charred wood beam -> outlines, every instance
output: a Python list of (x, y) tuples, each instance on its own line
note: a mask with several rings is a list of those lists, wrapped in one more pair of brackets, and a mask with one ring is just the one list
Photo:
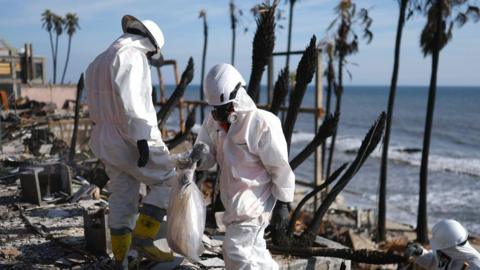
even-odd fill
[(281, 246), (272, 245), (267, 247), (274, 253), (278, 253), (301, 257), (312, 257), (316, 256), (321, 257), (331, 257), (340, 258), (353, 261), (359, 263), (382, 265), (385, 264), (399, 264), (408, 262), (408, 258), (391, 252), (386, 252), (375, 250), (366, 250), (368, 249), (355, 250), (347, 248), (335, 248), (313, 247), (303, 247)]
[(249, 84), (247, 89), (249, 95), (255, 102), (259, 101), (260, 84), (265, 68), (268, 63), (273, 51), (275, 43), (275, 18), (276, 2), (271, 6), (264, 5), (259, 17), (256, 19), (257, 29), (254, 36), (252, 58), (252, 66)]
[(274, 114), (277, 115), (288, 93), (289, 73), (289, 71), (288, 66), (280, 71), (280, 73), (274, 87), (274, 92), (271, 105), (269, 111)]
[(72, 163), (74, 162), (75, 152), (77, 137), (79, 120), (80, 104), (81, 96), (83, 91), (84, 85), (84, 74), (82, 73), (79, 80), (77, 84), (77, 89), (75, 105), (75, 111), (74, 126), (71, 140), (69, 156), (69, 162)]
[(161, 131), (171, 113), (182, 97), (183, 96), (187, 86), (192, 81), (194, 73), (194, 66), (193, 59), (190, 57), (186, 68), (182, 74), (181, 79), (175, 90), (166, 103), (160, 110), (157, 115), (158, 126)]
[(347, 170), (337, 182), (330, 192), (329, 192), (317, 211), (316, 212), (312, 221), (308, 228), (304, 232), (301, 237), (302, 239), (301, 243), (305, 246), (311, 246), (314, 241), (324, 215), (327, 213), (328, 209), (338, 195), (345, 187), (362, 166), (368, 157), (373, 151), (381, 140), (385, 124), (385, 112), (382, 112), (368, 132), (363, 140), (356, 157)]
[(296, 73), (296, 81), (294, 91), (290, 93), (289, 107), (284, 124), (283, 128), (288, 149), (290, 148), (291, 140), (292, 135), (294, 127), (303, 98), (308, 85), (312, 81), (316, 66), (317, 60), (316, 38), (314, 34), (311, 39), (308, 47), (306, 48), (298, 65)]
[(184, 132), (181, 132), (177, 133), (175, 137), (165, 142), (166, 144), (169, 149), (173, 149), (174, 148), (184, 141), (190, 133), (192, 129), (195, 124), (196, 116), (196, 107), (195, 107), (190, 110), (190, 111), (187, 117), (185, 125), (185, 129)]
[(310, 156), (317, 148), (319, 146), (324, 143), (327, 138), (331, 136), (336, 128), (337, 124), (338, 124), (339, 114), (327, 116), (322, 124), (319, 128), (317, 133), (312, 141), (294, 158), (290, 161), (290, 165), (293, 171)]

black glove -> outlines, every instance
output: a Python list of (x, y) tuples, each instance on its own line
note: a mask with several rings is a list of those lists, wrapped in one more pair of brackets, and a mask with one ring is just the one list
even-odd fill
[(289, 222), (289, 216), (288, 203), (280, 201), (277, 201), (274, 209), (273, 209), (271, 221), (272, 237), (274, 244), (278, 245), (282, 245), (286, 243), (287, 239), (287, 233)]
[(280, 229), (287, 229), (289, 220), (288, 221), (289, 212), (288, 207), (288, 203), (283, 202), (281, 201), (277, 201), (276, 205), (272, 213), (271, 223), (275, 228)]
[(139, 158), (137, 164), (138, 167), (144, 167), (147, 163), (149, 159), (149, 149), (148, 145), (147, 140), (138, 140), (137, 143), (137, 147), (139, 154)]
[(422, 246), (418, 243), (413, 242), (409, 242), (406, 247), (405, 250), (405, 254), (407, 257), (411, 257), (413, 256), (415, 257), (420, 256), (423, 254), (423, 250)]

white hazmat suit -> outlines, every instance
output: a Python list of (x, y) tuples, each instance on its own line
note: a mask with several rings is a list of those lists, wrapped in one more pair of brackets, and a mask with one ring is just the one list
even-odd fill
[(415, 258), (415, 262), (419, 265), (428, 270), (443, 269), (459, 270), (464, 269), (480, 270), (480, 253), (471, 246), (467, 240), (468, 234), (464, 227), (461, 224), (454, 220), (442, 220), (432, 228), (432, 238), (431, 242), (432, 250), (430, 251), (423, 249), (423, 254)]
[[(169, 152), (162, 139), (157, 124), (156, 112), (152, 100), (152, 87), (150, 69), (146, 53), (155, 49), (153, 45), (148, 38), (126, 33), (119, 38), (104, 52), (97, 57), (89, 66), (86, 72), (86, 82), (88, 103), (91, 119), (94, 123), (90, 144), (93, 152), (105, 164), (107, 173), (110, 179), (109, 188), (112, 194), (109, 199), (110, 212), (109, 217), (109, 227), (114, 228), (133, 228), (134, 218), (138, 211), (139, 189), (140, 183), (144, 183), (151, 189), (143, 202), (165, 209), (168, 205), (170, 187), (168, 180), (175, 175), (174, 166), (169, 157)], [(149, 160), (144, 168), (137, 167), (137, 160), (139, 156), (136, 145), (137, 140), (147, 140), (150, 149)]]
[(223, 247), (225, 264), (227, 269), (279, 269), (277, 265), (266, 248), (266, 243), (264, 239), (264, 231), (269, 222), (270, 215), (276, 200), (291, 202), (294, 196), (295, 178), (288, 161), (287, 147), (280, 121), (276, 116), (266, 111), (256, 108), (255, 104), (242, 87), (238, 88), (235, 98), (230, 99), (230, 95), (239, 83), (245, 86), (245, 81), (235, 68), (227, 64), (218, 64), (207, 74), (205, 85), (205, 94), (209, 104), (215, 106), (233, 102), (234, 112), (235, 117), (229, 117), (231, 122), (228, 132), (213, 119), (212, 114), (205, 120), (197, 138), (197, 142), (202, 142), (208, 145), (211, 153), (199, 164), (199, 169), (208, 169), (218, 162), (220, 173), (219, 182), (221, 199), (225, 207), (224, 222), (226, 226), (226, 233)]

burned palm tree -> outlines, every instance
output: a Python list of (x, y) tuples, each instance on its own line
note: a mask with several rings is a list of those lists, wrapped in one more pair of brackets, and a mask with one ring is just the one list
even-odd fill
[(333, 41), (329, 41), (325, 46), (324, 48), (328, 59), (327, 69), (325, 73), (325, 75), (327, 79), (327, 85), (326, 94), (327, 92), (326, 103), (325, 111), (328, 115), (331, 111), (331, 106), (332, 92), (334, 91), (336, 82), (335, 81), (334, 55), (334, 50), (335, 46)]
[(72, 163), (74, 162), (75, 153), (77, 138), (79, 120), (80, 106), (80, 102), (84, 86), (84, 74), (82, 73), (79, 80), (77, 84), (77, 89), (75, 105), (75, 106), (74, 129), (72, 133), (69, 156), (69, 162)]
[(288, 68), (289, 66), (290, 57), (291, 47), (292, 30), (293, 24), (293, 14), (294, 6), (297, 0), (289, 0), (290, 5), (289, 6), (289, 14), (288, 31), (287, 44), (287, 48), (286, 63), (285, 67)]
[(276, 0), (271, 6), (263, 5), (258, 9), (259, 15), (256, 20), (257, 25), (257, 29), (254, 37), (253, 44), (252, 63), (250, 79), (248, 87), (248, 93), (255, 102), (259, 102), (260, 90), (260, 85), (263, 74), (265, 70), (265, 67), (268, 63), (273, 51), (275, 43), (275, 11), (277, 4)]
[(399, 13), (395, 43), (394, 61), (389, 94), (387, 112), (386, 125), (382, 153), (380, 171), (379, 187), (378, 208), (377, 241), (384, 241), (386, 238), (386, 191), (387, 179), (388, 159), (388, 155), (390, 136), (394, 105), (397, 87), (399, 69), (400, 59), (400, 54), (402, 35), (405, 22), (413, 13), (418, 7), (417, 1), (413, 0), (397, 0), (399, 4)]
[(432, 64), (427, 106), (422, 155), (420, 173), (420, 183), (419, 200), (416, 233), (417, 231), (417, 240), (421, 243), (428, 243), (427, 195), (428, 173), (428, 163), (433, 119), (437, 84), (437, 76), (440, 53), (450, 40), (451, 40), (455, 23), (460, 27), (467, 23), (470, 19), (477, 23), (480, 18), (480, 10), (478, 6), (471, 5), (469, 1), (463, 0), (459, 1), (455, 0), (427, 0), (424, 7), (427, 17), (427, 21), (422, 31), (420, 39), (420, 45), (425, 57), (431, 54)]
[[(330, 206), (338, 195), (341, 192), (360, 169), (368, 157), (377, 146), (381, 139), (385, 123), (385, 114), (383, 111), (369, 130), (364, 138), (354, 161), (345, 169), (347, 165), (345, 164), (338, 169), (321, 185), (317, 187), (302, 200), (293, 213), (288, 228), (275, 227), (272, 240), (276, 245), (285, 246), (294, 246), (299, 247), (312, 246), (314, 242), (323, 218)], [(306, 201), (314, 196), (328, 185), (332, 184), (342, 173), (342, 175), (327, 195), (320, 206), (316, 211), (313, 219), (304, 232), (299, 237), (294, 234), (294, 226), (299, 216), (301, 210)]]
[(324, 145), (325, 140), (332, 135), (336, 127), (338, 122), (339, 114), (330, 115), (325, 118), (322, 124), (319, 128), (317, 133), (311, 142), (294, 158), (290, 161), (290, 165), (293, 171), (310, 156), (320, 145)]
[[(204, 93), (203, 89), (204, 85), (204, 78), (206, 59), (207, 46), (208, 38), (208, 27), (206, 14), (205, 10), (201, 10), (199, 14), (199, 18), (203, 18), (203, 27), (204, 41), (202, 57), (202, 66), (201, 70), (200, 87), (200, 100), (204, 102)], [(200, 109), (201, 113), (201, 121), (203, 122), (205, 116), (204, 113), (204, 108), (202, 105)]]
[(283, 129), (288, 149), (290, 148), (291, 140), (292, 135), (294, 127), (303, 98), (308, 85), (312, 81), (316, 68), (317, 60), (318, 54), (317, 56), (316, 38), (317, 37), (313, 36), (310, 41), (308, 47), (306, 48), (298, 65), (296, 74), (297, 74), (295, 87), (290, 95), (289, 106), (284, 125)]
[(277, 80), (275, 84), (274, 89), (273, 96), (269, 111), (276, 115), (277, 115), (288, 93), (288, 87), (289, 79), (288, 81), (289, 72), (288, 68), (285, 68), (281, 70)]
[(180, 81), (176, 88), (170, 97), (157, 114), (158, 127), (161, 131), (167, 120), (174, 108), (178, 103), (183, 96), (185, 92), (186, 88), (193, 78), (194, 70), (194, 66), (193, 59), (190, 57), (186, 68), (182, 74)]
[(236, 11), (236, 7), (234, 1), (235, 0), (231, 0), (229, 4), (230, 16), (231, 26), (232, 34), (232, 38), (231, 57), (231, 65), (234, 66), (235, 54), (236, 33), (236, 25), (238, 20), (237, 19), (235, 11)]
[[(335, 88), (335, 79), (334, 56), (334, 51), (335, 45), (333, 39), (323, 44), (323, 51), (326, 55), (328, 60), (327, 64), (327, 68), (325, 72), (325, 75), (327, 79), (326, 95), (327, 93), (326, 100), (325, 111), (327, 115), (331, 113), (331, 107), (332, 93)], [(326, 144), (322, 144), (322, 168), (325, 168), (326, 146)]]
[[(341, 0), (335, 9), (338, 17), (330, 24), (329, 29), (338, 24), (335, 36), (335, 56), (338, 62), (338, 82), (335, 88), (336, 102), (335, 111), (341, 112), (341, 103), (343, 92), (343, 72), (347, 57), (358, 52), (359, 39), (355, 29), (355, 25), (358, 25), (363, 33), (363, 37), (370, 43), (373, 37), (373, 35), (370, 28), (372, 21), (368, 14), (368, 10), (362, 8), (358, 14), (356, 14), (356, 5), (350, 0)], [(329, 176), (333, 159), (337, 131), (335, 131), (332, 137), (326, 172), (327, 177)]]

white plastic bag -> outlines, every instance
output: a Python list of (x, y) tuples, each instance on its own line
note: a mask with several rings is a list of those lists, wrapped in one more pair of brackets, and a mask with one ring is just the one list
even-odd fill
[(194, 181), (194, 175), (195, 167), (183, 170), (179, 170), (177, 180), (174, 184), (171, 193), (167, 215), (167, 239), (169, 246), (173, 251), (182, 255), (188, 258), (194, 262), (200, 261), (199, 257), (204, 251), (204, 247), (202, 241), (203, 234), (205, 226), (206, 212), (206, 208), (201, 191), (198, 188)]

